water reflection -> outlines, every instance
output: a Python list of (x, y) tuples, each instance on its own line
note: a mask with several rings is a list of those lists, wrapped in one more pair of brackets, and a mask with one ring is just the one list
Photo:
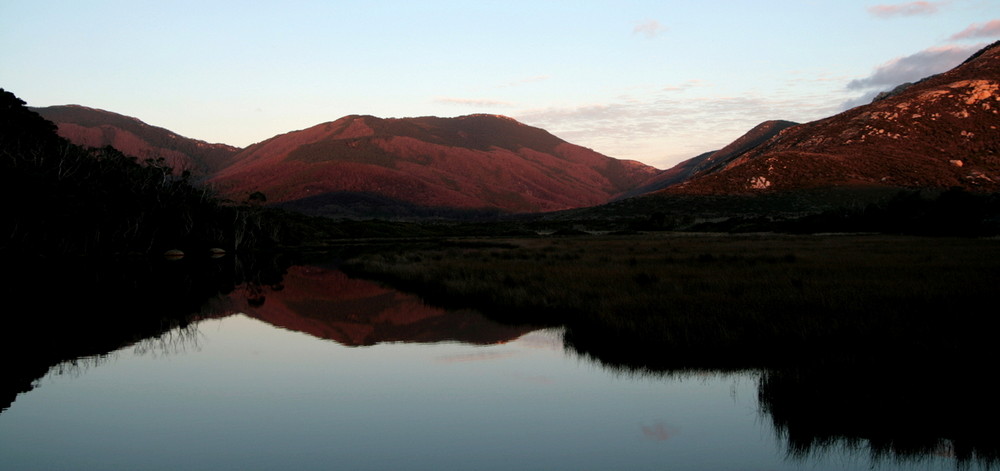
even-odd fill
[[(158, 272), (146, 281), (119, 274), (114, 290), (86, 282), (74, 291), (75, 313), (104, 305), (110, 320), (68, 321), (60, 330), (85, 326), (93, 344), (61, 349), (64, 359), (41, 354), (28, 370), (55, 368), (110, 384), (158, 367), (148, 360), (170, 352), (188, 369), (154, 380), (159, 392), (137, 386), (168, 411), (199, 410), (207, 419), (228, 410), (234, 426), (257, 428), (261, 435), (279, 423), (327, 434), (326, 445), (356, 458), (370, 457), (369, 467), (407, 467), (406, 456), (433, 456), (456, 467), (503, 468), (513, 449), (542, 469), (579, 466), (653, 468), (672, 463), (679, 468), (731, 467), (843, 469), (876, 465), (886, 469), (921, 467), (986, 469), (1000, 465), (1000, 435), (994, 425), (1000, 423), (988, 361), (943, 356), (886, 359), (875, 364), (834, 358), (792, 367), (749, 369), (734, 365), (692, 369), (649, 358), (630, 358), (618, 344), (602, 344), (594, 329), (576, 337), (570, 324), (565, 345), (561, 332), (497, 323), (471, 310), (446, 310), (428, 306), (418, 298), (369, 281), (353, 279), (328, 266), (273, 264), (255, 271), (232, 261), (198, 267), (192, 273)], [(283, 430), (281, 449), (316, 458), (290, 467), (322, 467), (331, 455), (298, 447), (294, 443), (319, 445), (302, 430)], [(194, 441), (178, 438), (146, 446), (208, 451)], [(100, 360), (101, 354), (132, 345), (122, 360)], [(40, 341), (33, 354), (70, 337), (68, 333)], [(157, 313), (156, 321), (130, 321), (136, 310)], [(761, 436), (761, 423), (780, 445), (778, 455)], [(54, 302), (39, 308), (50, 320), (65, 303)], [(231, 432), (224, 423), (201, 424), (221, 436)], [(252, 449), (226, 442), (218, 445), (257, 456)], [(185, 293), (186, 300), (164, 301), (164, 292)], [(109, 407), (126, 407), (143, 398), (129, 397)], [(259, 465), (288, 465), (290, 461), (262, 460)], [(283, 335), (267, 329), (259, 321), (282, 328)], [(139, 423), (109, 425), (135, 431)], [(124, 279), (140, 289), (125, 294)], [(113, 292), (122, 296), (120, 303), (103, 299)], [(215, 365), (209, 353), (229, 358)], [(379, 450), (377, 441), (402, 450)], [(10, 397), (26, 387), (20, 381)]]
[[(827, 456), (850, 456), (863, 458), (870, 466), (924, 467), (944, 459), (958, 469), (992, 469), (1000, 466), (1000, 406), (997, 400), (992, 372), (995, 368), (995, 354), (984, 354), (982, 346), (972, 346), (966, 351), (914, 351), (904, 350), (876, 355), (860, 355), (849, 346), (821, 355), (789, 359), (780, 365), (747, 368), (740, 357), (731, 361), (710, 360), (709, 365), (692, 366), (689, 356), (658, 355), (651, 348), (656, 339), (629, 339), (642, 347), (636, 348), (620, 339), (603, 339), (593, 325), (576, 326), (569, 324), (565, 338), (567, 349), (604, 367), (624, 374), (670, 378), (703, 368), (730, 373), (753, 372), (756, 379), (759, 414), (784, 445), (786, 458), (805, 464)], [(643, 431), (652, 436), (670, 436), (666, 431), (653, 427)]]
[(334, 269), (314, 266), (293, 266), (288, 268), (280, 285), (254, 288), (250, 297), (239, 291), (232, 294), (234, 309), (276, 326), (309, 334), (322, 339), (332, 340), (347, 346), (368, 346), (386, 342), (428, 342), (457, 341), (472, 344), (488, 344), (508, 342), (536, 328), (529, 326), (504, 325), (487, 319), (478, 313), (470, 310), (447, 310), (428, 306), (416, 296), (405, 294), (370, 281), (349, 278), (344, 273)]
[(274, 264), (247, 264), (236, 258), (213, 260), (194, 257), (177, 262), (166, 262), (161, 259), (85, 259), (9, 261), (4, 267), (7, 281), (3, 287), (8, 301), (21, 300), (19, 307), (9, 307), (0, 336), (0, 366), (5, 375), (0, 392), (0, 410), (6, 409), (18, 394), (31, 390), (34, 382), (53, 366), (83, 358), (96, 357), (145, 339), (158, 338), (176, 327), (189, 325), (195, 319), (216, 315), (220, 309), (221, 296), (243, 283), (272, 279), (280, 273)]
[(1000, 466), (1000, 432), (996, 424), (1000, 423), (1000, 413), (992, 378), (981, 367), (968, 363), (932, 363), (914, 364), (913, 363), (830, 365), (807, 369), (795, 368), (765, 371), (758, 388), (761, 413), (771, 421), (777, 433), (787, 445), (789, 456), (804, 460), (819, 453), (845, 450), (869, 455), (876, 462), (900, 462), (914, 464), (931, 457), (946, 457), (954, 461), (958, 468)]

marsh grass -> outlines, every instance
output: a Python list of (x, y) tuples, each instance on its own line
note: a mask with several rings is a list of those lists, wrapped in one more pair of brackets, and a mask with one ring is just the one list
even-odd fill
[(875, 236), (657, 235), (512, 239), (497, 247), (454, 246), (369, 254), (348, 262), (347, 269), (417, 292), (436, 304), (478, 308), (500, 321), (566, 325), (568, 345), (608, 363), (641, 361), (647, 365), (719, 364), (738, 365), (771, 364), (821, 352), (865, 356), (875, 353), (897, 355), (968, 348), (998, 325), (993, 301), (1000, 278), (1000, 240)]

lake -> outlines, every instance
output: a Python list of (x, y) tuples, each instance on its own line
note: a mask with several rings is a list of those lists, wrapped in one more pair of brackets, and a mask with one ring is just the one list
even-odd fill
[[(807, 428), (822, 428), (826, 417), (802, 426), (779, 414), (788, 407), (805, 416), (821, 410), (859, 409), (856, 404), (781, 404), (784, 395), (802, 396), (795, 388), (836, 389), (819, 380), (755, 369), (648, 371), (609, 366), (564, 346), (561, 327), (501, 325), (472, 310), (448, 310), (426, 305), (420, 298), (368, 281), (350, 278), (330, 266), (290, 266), (279, 283), (238, 285), (228, 294), (210, 299), (195, 321), (105, 354), (80, 358), (54, 367), (0, 414), (0, 470), (327, 469), (377, 470), (396, 469), (742, 469), (981, 469), (996, 462), (974, 446), (972, 459), (955, 459), (962, 444), (918, 436), (899, 437), (896, 443), (878, 444), (884, 429), (867, 438), (839, 429), (800, 436)], [(910, 410), (920, 423), (935, 425), (935, 404), (926, 404), (928, 411)], [(877, 392), (862, 386), (866, 400), (880, 401)], [(975, 403), (977, 395), (961, 393), (981, 409), (996, 405)]]

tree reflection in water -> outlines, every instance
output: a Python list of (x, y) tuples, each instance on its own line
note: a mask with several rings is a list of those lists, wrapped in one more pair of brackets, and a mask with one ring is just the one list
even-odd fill
[(1000, 465), (1000, 415), (993, 380), (983, 369), (953, 359), (949, 362), (878, 362), (769, 370), (762, 375), (759, 387), (760, 413), (770, 418), (776, 432), (787, 444), (789, 456), (806, 459), (812, 454), (838, 449), (869, 453), (873, 461), (918, 462), (925, 457), (944, 456), (953, 458), (960, 469), (976, 465), (989, 468)]
[(187, 343), (193, 334), (192, 322), (224, 312), (222, 294), (232, 292), (237, 286), (271, 284), (281, 279), (281, 259), (249, 261), (235, 257), (211, 259), (206, 252), (204, 257), (190, 256), (178, 261), (140, 258), (76, 258), (57, 260), (6, 260), (8, 300), (25, 300), (21, 308), (8, 310), (0, 334), (0, 366), (5, 375), (0, 395), (0, 411), (7, 409), (19, 393), (30, 391), (36, 381), (54, 367), (70, 372), (97, 362), (108, 353), (130, 345), (152, 352)]
[[(673, 377), (686, 371), (747, 372), (758, 379), (758, 411), (785, 445), (789, 459), (806, 461), (825, 454), (844, 452), (850, 455), (867, 455), (873, 467), (880, 463), (908, 463), (916, 465), (923, 460), (946, 457), (954, 460), (958, 469), (979, 467), (989, 469), (1000, 466), (1000, 410), (991, 372), (993, 368), (989, 343), (962, 351), (851, 353), (849, 349), (804, 357), (772, 366), (750, 355), (732, 355), (735, 361), (724, 362), (725, 355), (692, 358), (682, 351), (673, 351), (654, 360), (649, 356), (655, 339), (631, 339), (627, 344), (620, 341), (603, 342), (590, 326), (579, 329), (569, 326), (565, 339), (567, 349), (604, 366), (624, 373), (655, 377)], [(660, 346), (662, 353), (670, 350), (665, 346)]]

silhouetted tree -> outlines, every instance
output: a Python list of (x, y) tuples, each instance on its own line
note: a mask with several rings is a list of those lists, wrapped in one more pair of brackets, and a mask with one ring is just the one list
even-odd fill
[[(111, 147), (84, 149), (58, 137), (55, 126), (25, 107), (25, 103), (12, 94), (0, 89), (0, 197), (10, 209), (0, 223), (0, 253), (17, 254), (61, 255), (118, 252), (147, 252), (175, 248), (205, 250), (211, 247), (244, 248), (272, 242), (280, 231), (268, 226), (260, 211), (225, 204), (208, 189), (191, 184), (189, 171), (177, 173), (161, 158), (141, 162)], [(262, 202), (266, 199), (261, 193), (252, 200)]]

